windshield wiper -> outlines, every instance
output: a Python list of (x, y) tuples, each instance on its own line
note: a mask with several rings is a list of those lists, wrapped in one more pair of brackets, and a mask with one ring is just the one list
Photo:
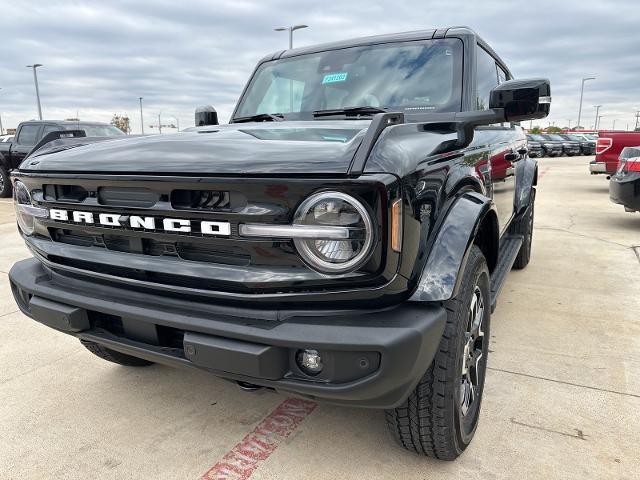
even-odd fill
[(281, 113), (275, 113), (273, 114), (267, 113), (258, 114), (249, 116), (234, 118), (232, 123), (255, 122), (261, 122), (270, 121), (279, 122), (284, 120), (284, 115)]
[(384, 113), (389, 111), (389, 109), (381, 107), (365, 106), (357, 106), (355, 107), (349, 107), (341, 109), (318, 110), (313, 112), (313, 117), (334, 116), (338, 115), (351, 116), (370, 116), (374, 115), (378, 113)]

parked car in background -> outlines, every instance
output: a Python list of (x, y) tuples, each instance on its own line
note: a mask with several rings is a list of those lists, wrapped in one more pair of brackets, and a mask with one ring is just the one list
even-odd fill
[(587, 140), (578, 136), (571, 134), (557, 134), (561, 137), (568, 141), (573, 142), (578, 142), (580, 147), (580, 151), (581, 155), (594, 155), (595, 151), (596, 142), (592, 140)]
[(621, 153), (616, 171), (611, 177), (609, 185), (610, 199), (615, 203), (623, 205), (626, 212), (636, 212), (640, 211), (640, 146), (636, 147), (624, 147)]
[(543, 156), (549, 156), (554, 157), (562, 155), (563, 151), (562, 143), (557, 141), (553, 141), (549, 139), (543, 134), (530, 134), (526, 136), (531, 140), (540, 143), (542, 147), (543, 152)]
[(598, 136), (597, 132), (590, 133), (588, 132), (565, 132), (572, 135), (582, 140), (592, 141), (593, 143), (597, 142)]
[(544, 156), (545, 152), (541, 142), (537, 140), (535, 140), (531, 134), (527, 134), (527, 139), (528, 153), (530, 157), (535, 158), (539, 158)]
[(11, 195), (11, 183), (9, 179), (9, 173), (19, 165), (25, 157), (47, 134), (58, 131), (65, 131), (79, 130), (83, 131), (87, 137), (112, 137), (126, 134), (111, 124), (95, 122), (61, 121), (50, 120), (21, 122), (16, 131), (15, 138), (10, 142), (0, 144), (0, 197), (7, 197)]
[(580, 142), (572, 140), (568, 140), (564, 138), (559, 134), (545, 134), (543, 136), (551, 141), (558, 142), (562, 147), (562, 153), (568, 156), (580, 155), (581, 151)]
[(640, 145), (640, 132), (600, 132), (596, 147), (596, 158), (589, 164), (590, 174), (605, 174), (612, 175), (616, 172), (620, 155), (625, 147), (635, 147)]

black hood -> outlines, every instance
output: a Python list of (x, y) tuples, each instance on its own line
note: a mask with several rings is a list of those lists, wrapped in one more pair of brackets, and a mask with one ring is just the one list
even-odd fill
[(92, 143), (82, 138), (73, 139), (73, 145), (56, 145), (40, 150), (26, 160), (19, 168), (23, 171), (81, 173), (132, 174), (292, 174), (345, 174), (370, 122), (365, 120), (349, 121), (329, 121), (256, 123), (242, 123), (198, 128), (178, 134), (129, 137)]

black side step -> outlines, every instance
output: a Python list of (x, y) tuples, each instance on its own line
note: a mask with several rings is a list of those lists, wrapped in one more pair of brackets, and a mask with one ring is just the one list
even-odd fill
[(502, 239), (499, 251), (498, 259), (498, 263), (491, 276), (491, 312), (493, 313), (496, 307), (498, 297), (503, 286), (508, 273), (511, 269), (514, 263), (524, 239), (523, 235), (510, 235)]

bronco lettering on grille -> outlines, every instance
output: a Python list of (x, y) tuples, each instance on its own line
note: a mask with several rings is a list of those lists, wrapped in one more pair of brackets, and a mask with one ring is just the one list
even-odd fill
[(49, 216), (52, 220), (113, 227), (129, 228), (134, 230), (174, 232), (179, 233), (199, 233), (206, 235), (229, 236), (231, 232), (230, 222), (207, 221), (167, 218), (159, 218), (148, 216), (125, 215), (108, 213), (98, 213), (78, 211), (70, 211), (58, 209), (49, 209)]

